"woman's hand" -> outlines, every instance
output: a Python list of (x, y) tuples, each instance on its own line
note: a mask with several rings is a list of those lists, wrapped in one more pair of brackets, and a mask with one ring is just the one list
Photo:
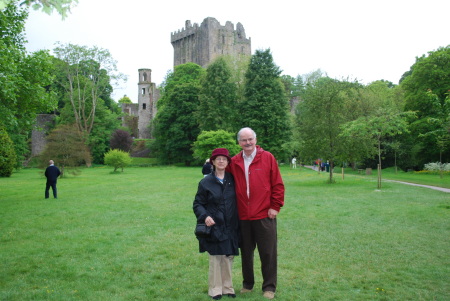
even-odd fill
[(213, 219), (213, 217), (212, 219), (209, 215), (205, 220), (205, 224), (210, 227), (211, 225), (212, 227), (215, 223)]

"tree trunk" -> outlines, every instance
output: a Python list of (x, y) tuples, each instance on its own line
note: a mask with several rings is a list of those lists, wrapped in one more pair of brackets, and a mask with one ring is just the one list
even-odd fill
[(329, 179), (330, 183), (333, 183), (333, 172), (334, 162), (335, 161), (331, 160), (329, 162), (329, 171), (330, 177)]
[(379, 136), (378, 143), (378, 155), (379, 163), (377, 168), (378, 172), (377, 174), (378, 176), (378, 189), (381, 189), (381, 139)]

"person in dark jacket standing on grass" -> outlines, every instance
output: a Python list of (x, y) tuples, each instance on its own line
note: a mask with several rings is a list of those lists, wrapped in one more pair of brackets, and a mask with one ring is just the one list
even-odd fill
[(210, 162), (210, 161), (209, 157), (205, 162), (202, 168), (202, 173), (204, 176), (205, 177), (212, 172), (212, 166)]
[(52, 189), (54, 198), (56, 199), (57, 197), (57, 189), (56, 185), (57, 183), (57, 179), (60, 175), (61, 173), (59, 169), (54, 165), (54, 161), (50, 159), (49, 164), (50, 165), (46, 168), (45, 175), (47, 179), (45, 193), (45, 198), (49, 198), (49, 192), (50, 186)]
[(284, 204), (284, 194), (285, 190), (277, 162), (272, 154), (257, 145), (256, 134), (251, 128), (242, 128), (237, 135), (238, 142), (243, 150), (232, 158), (232, 163), (227, 170), (233, 174), (235, 180), (237, 203), (240, 222), (241, 241), (240, 245), (242, 260), (243, 287), (240, 293), (248, 293), (252, 291), (255, 283), (254, 274), (254, 251), (257, 246), (260, 259), (263, 279), (262, 288), (263, 296), (268, 299), (274, 299), (277, 281), (277, 223), (276, 218), (281, 208)]
[(197, 237), (199, 241), (199, 252), (209, 252), (209, 284), (208, 295), (215, 300), (221, 299), (223, 295), (234, 298), (236, 297), (232, 281), (232, 265), (234, 257), (239, 255), (239, 223), (236, 202), (235, 186), (233, 176), (225, 171), (226, 168), (231, 161), (228, 150), (224, 148), (217, 148), (212, 153), (210, 161), (213, 165), (213, 171), (207, 175), (200, 181), (193, 205), (193, 210), (197, 218), (197, 223), (204, 223), (211, 228), (211, 235), (207, 238), (203, 238)]

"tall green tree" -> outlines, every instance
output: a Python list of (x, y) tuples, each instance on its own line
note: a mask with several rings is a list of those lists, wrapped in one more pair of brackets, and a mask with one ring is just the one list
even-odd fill
[[(96, 111), (96, 117), (91, 132), (89, 133), (81, 131), (85, 137), (87, 145), (91, 152), (93, 164), (103, 164), (104, 157), (104, 153), (109, 150), (109, 141), (113, 132), (120, 127), (121, 123), (120, 119), (120, 115), (112, 111), (105, 106), (103, 100), (99, 98)], [(58, 124), (75, 124), (75, 119), (71, 109), (70, 105), (66, 105), (63, 109), (60, 110), (60, 115), (58, 119)]]
[[(348, 120), (356, 120), (360, 118), (363, 121), (379, 114), (380, 109), (390, 112), (399, 113), (403, 112), (404, 104), (404, 100), (401, 89), (397, 86), (392, 85), (392, 83), (381, 80), (375, 81), (366, 86), (361, 86), (347, 90), (346, 96), (350, 98), (344, 111), (348, 112)], [(373, 142), (371, 137), (367, 135), (343, 135), (339, 136), (346, 141), (346, 146), (344, 150), (346, 161), (350, 161), (353, 167), (358, 162), (370, 160), (377, 153), (373, 146)], [(391, 136), (391, 141), (384, 140), (385, 143), (393, 143), (398, 142), (399, 136)], [(390, 146), (388, 149), (391, 150)]]
[[(438, 142), (433, 135), (424, 135), (433, 132), (436, 128), (436, 124), (428, 121), (433, 120), (442, 120), (443, 109), (445, 110), (447, 97), (450, 90), (450, 46), (446, 46), (430, 52), (426, 55), (416, 58), (416, 62), (405, 76), (401, 83), (401, 86), (405, 92), (405, 109), (416, 112), (417, 119), (411, 120), (409, 128), (413, 137), (412, 145), (414, 145), (418, 148), (415, 160), (419, 166), (414, 166), (420, 168), (426, 163), (436, 161), (439, 156), (441, 151)], [(450, 159), (450, 149), (446, 148), (442, 153), (443, 160), (446, 161)], [(434, 96), (430, 97), (430, 91)]]
[[(366, 116), (361, 117), (356, 120), (347, 123), (341, 126), (342, 130), (341, 136), (348, 137), (360, 137), (363, 139), (369, 139), (373, 147), (373, 151), (377, 153), (378, 161), (379, 173), (381, 172), (382, 164), (382, 145), (383, 139), (401, 134), (406, 131), (408, 131), (407, 126), (408, 125), (405, 114), (397, 111), (391, 108), (380, 108), (370, 116), (366, 117)], [(381, 188), (381, 175), (379, 174), (378, 188)]]
[(0, 13), (0, 109), (1, 115), (0, 122), (5, 128), (14, 143), (18, 165), (22, 162), (29, 151), (27, 141), (38, 113), (46, 113), (56, 108), (56, 99), (54, 93), (50, 92), (48, 88), (53, 80), (52, 71), (52, 62), (51, 57), (47, 51), (40, 51), (28, 54), (25, 49), (25, 42), (24, 25), (28, 14), (26, 10), (18, 7), (14, 4), (8, 4)]
[(206, 131), (218, 130), (220, 129), (233, 132), (236, 131), (235, 121), (237, 116), (237, 86), (232, 80), (232, 74), (231, 69), (228, 65), (224, 57), (219, 57), (209, 65), (206, 71), (206, 75), (202, 81), (200, 95), (200, 103), (197, 116), (200, 127), (201, 130)]
[(324, 161), (329, 161), (330, 167), (330, 182), (333, 182), (333, 168), (337, 160), (341, 160), (347, 146), (348, 142), (339, 137), (341, 130), (340, 126), (349, 121), (348, 108), (352, 106), (349, 102), (348, 91), (352, 88), (361, 86), (356, 82), (342, 81), (326, 77), (322, 77), (313, 81), (309, 81), (306, 86), (303, 100), (298, 106), (296, 123), (302, 145), (301, 153), (301, 157), (310, 160), (320, 158)]
[(92, 154), (94, 164), (103, 164), (104, 155), (109, 149), (109, 142), (112, 132), (120, 126), (119, 113), (119, 107), (110, 96), (113, 90), (111, 85), (125, 78), (117, 72), (116, 63), (107, 50), (94, 47), (79, 46), (70, 44), (60, 45), (54, 50), (57, 56), (54, 60), (56, 71), (56, 80), (51, 88), (58, 93), (59, 101), (60, 124), (76, 124), (79, 130), (85, 137)]
[(112, 91), (111, 82), (115, 83), (126, 78), (122, 74), (117, 72), (116, 61), (113, 59), (108, 50), (102, 49), (95, 46), (91, 48), (84, 46), (69, 44), (64, 45), (60, 44), (54, 50), (55, 56), (63, 62), (59, 66), (60, 72), (64, 74), (64, 80), (61, 79), (60, 86), (64, 88), (68, 100), (71, 107), (75, 122), (79, 130), (88, 134), (92, 131), (96, 117), (97, 107), (100, 99), (104, 101), (108, 98)]
[(425, 137), (433, 139), (430, 141), (435, 141), (437, 148), (439, 151), (439, 161), (442, 165), (442, 159), (443, 153), (449, 149), (450, 143), (450, 97), (449, 92), (446, 96), (443, 103), (439, 99), (439, 97), (430, 90), (427, 93), (430, 99), (430, 101), (435, 108), (436, 113), (434, 117), (429, 117), (427, 121), (431, 125), (430, 130), (420, 135), (419, 134), (419, 138)]
[(297, 104), (302, 97), (304, 92), (305, 86), (304, 84), (303, 77), (299, 75), (295, 78), (289, 75), (282, 75), (281, 78), (283, 84), (285, 88), (285, 92), (287, 100), (289, 103), (291, 112), (294, 112), (295, 109)]
[(109, 144), (112, 133), (121, 126), (120, 115), (112, 111), (106, 107), (103, 103), (99, 103), (97, 111), (97, 116), (94, 125), (93, 129), (88, 137), (87, 142), (92, 154), (93, 163), (100, 164), (104, 164), (104, 153), (109, 150)]
[(250, 127), (258, 134), (258, 143), (267, 150), (273, 153), (277, 159), (283, 159), (286, 155), (282, 147), (283, 143), (289, 140), (291, 136), (291, 130), (288, 116), (289, 106), (280, 76), (281, 72), (278, 66), (275, 65), (270, 49), (265, 50), (257, 50), (252, 57), (247, 71), (245, 75), (245, 82), (244, 99), (239, 105), (239, 128), (246, 127)]
[(184, 64), (176, 66), (174, 72), (168, 75), (163, 91), (162, 97), (158, 103), (158, 112), (154, 121), (154, 135), (155, 139), (151, 147), (152, 150), (161, 162), (166, 163), (183, 163), (188, 167), (194, 159), (192, 152), (192, 143), (196, 140), (200, 130), (195, 114), (199, 107), (200, 82), (206, 71), (200, 66), (193, 63)]

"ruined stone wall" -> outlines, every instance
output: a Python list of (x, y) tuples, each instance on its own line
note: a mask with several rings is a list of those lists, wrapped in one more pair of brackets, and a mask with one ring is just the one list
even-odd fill
[(244, 28), (242, 24), (238, 23), (235, 31), (233, 23), (227, 21), (225, 26), (221, 26), (219, 22), (214, 18), (209, 17), (204, 19), (200, 26), (196, 22), (193, 26), (188, 19), (185, 24), (185, 28), (171, 34), (171, 43), (174, 48), (174, 66), (190, 62), (196, 63), (204, 68), (217, 57), (221, 55), (227, 55), (236, 56), (242, 54), (247, 55), (251, 55), (251, 39), (246, 37)]
[(36, 122), (32, 129), (31, 140), (31, 156), (33, 157), (38, 155), (45, 149), (46, 145), (46, 137), (49, 130), (53, 127), (55, 120), (55, 114), (38, 114), (36, 118)]

